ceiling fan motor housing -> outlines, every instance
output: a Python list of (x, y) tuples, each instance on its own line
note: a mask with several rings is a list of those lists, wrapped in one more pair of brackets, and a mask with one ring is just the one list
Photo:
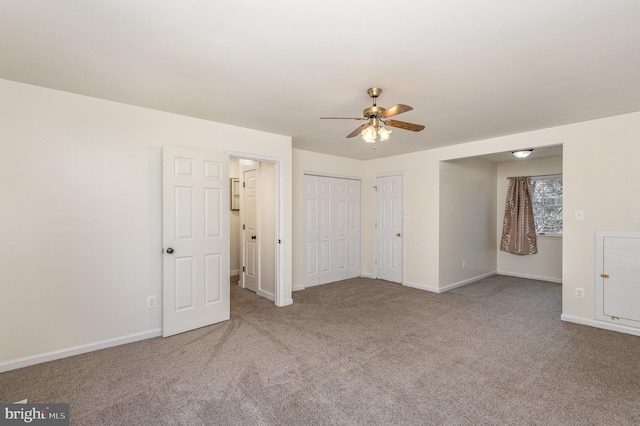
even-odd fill
[(366, 118), (376, 117), (381, 113), (386, 110), (385, 108), (376, 106), (372, 106), (367, 108), (363, 110), (363, 116)]

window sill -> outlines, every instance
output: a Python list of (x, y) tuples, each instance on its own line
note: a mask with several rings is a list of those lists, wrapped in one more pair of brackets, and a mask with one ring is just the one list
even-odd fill
[(554, 239), (559, 238), (561, 239), (562, 238), (562, 234), (536, 234), (536, 237), (539, 238), (550, 238)]

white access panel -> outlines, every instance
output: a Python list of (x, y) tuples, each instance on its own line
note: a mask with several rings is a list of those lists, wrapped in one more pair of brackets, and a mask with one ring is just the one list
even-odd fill
[(596, 230), (596, 319), (627, 326), (640, 327), (640, 231), (616, 231)]

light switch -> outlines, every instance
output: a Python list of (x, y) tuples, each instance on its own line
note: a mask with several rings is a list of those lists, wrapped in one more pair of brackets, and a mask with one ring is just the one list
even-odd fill
[(575, 213), (575, 220), (580, 220), (580, 221), (584, 220), (584, 214), (585, 216), (584, 210), (576, 210)]

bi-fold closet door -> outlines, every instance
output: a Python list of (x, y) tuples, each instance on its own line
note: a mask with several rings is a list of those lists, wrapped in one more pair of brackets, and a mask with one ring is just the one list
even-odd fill
[(361, 209), (360, 192), (361, 182), (357, 180), (309, 175), (304, 175), (305, 222), (304, 285), (309, 286), (317, 285), (360, 276), (361, 228)]

